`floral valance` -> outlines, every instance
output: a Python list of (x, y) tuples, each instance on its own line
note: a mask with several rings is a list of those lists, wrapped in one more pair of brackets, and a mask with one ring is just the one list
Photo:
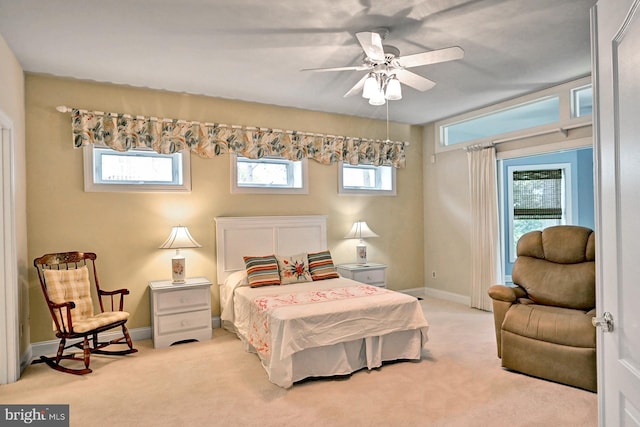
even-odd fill
[(278, 156), (294, 161), (309, 158), (324, 164), (329, 164), (339, 161), (344, 161), (354, 165), (363, 163), (377, 165), (388, 165), (400, 168), (406, 167), (405, 148), (408, 143), (352, 137), (325, 135), (302, 132), (198, 122), (150, 117), (136, 117), (124, 114), (95, 112), (61, 107), (60, 111), (71, 111), (74, 147), (79, 147), (89, 144), (101, 144), (118, 151), (125, 151), (135, 148), (147, 148), (163, 154), (175, 153), (187, 148), (201, 157), (211, 158), (228, 153), (234, 153), (254, 159), (270, 156)]

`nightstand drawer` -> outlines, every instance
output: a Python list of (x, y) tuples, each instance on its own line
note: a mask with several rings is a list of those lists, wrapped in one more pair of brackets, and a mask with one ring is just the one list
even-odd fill
[(211, 315), (209, 310), (202, 310), (186, 313), (179, 313), (171, 315), (160, 316), (157, 318), (159, 335), (165, 335), (183, 331), (187, 331), (195, 329), (211, 329)]
[(207, 309), (209, 306), (210, 291), (208, 286), (199, 288), (179, 290), (159, 293), (156, 299), (156, 314), (161, 314), (169, 312), (178, 311), (183, 312), (187, 310)]
[(353, 272), (353, 279), (360, 282), (372, 284), (375, 283), (381, 283), (385, 282), (385, 274), (384, 270), (376, 269), (377, 270), (365, 271), (357, 271)]

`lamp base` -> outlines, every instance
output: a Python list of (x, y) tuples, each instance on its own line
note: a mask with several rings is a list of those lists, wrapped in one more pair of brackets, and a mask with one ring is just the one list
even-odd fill
[(356, 263), (361, 264), (367, 264), (367, 252), (366, 245), (362, 243), (359, 243), (356, 247)]
[(172, 279), (174, 284), (181, 284), (185, 283), (185, 259), (182, 255), (177, 255), (172, 258)]

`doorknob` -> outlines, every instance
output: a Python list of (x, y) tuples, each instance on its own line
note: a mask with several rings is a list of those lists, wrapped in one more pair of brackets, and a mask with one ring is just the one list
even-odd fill
[(605, 312), (602, 317), (592, 317), (592, 323), (594, 327), (602, 327), (603, 332), (611, 332), (614, 326), (613, 323), (613, 318), (610, 312)]

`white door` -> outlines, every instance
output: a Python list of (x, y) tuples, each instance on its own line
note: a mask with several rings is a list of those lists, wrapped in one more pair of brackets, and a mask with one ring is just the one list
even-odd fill
[(613, 329), (607, 333), (605, 325), (598, 328), (598, 390), (600, 424), (606, 426), (640, 426), (640, 25), (640, 0), (599, 0), (592, 12), (592, 28), (594, 44), (594, 64), (595, 102), (594, 125), (596, 168), (597, 250), (598, 316), (603, 317), (605, 312), (609, 312), (613, 320)]

